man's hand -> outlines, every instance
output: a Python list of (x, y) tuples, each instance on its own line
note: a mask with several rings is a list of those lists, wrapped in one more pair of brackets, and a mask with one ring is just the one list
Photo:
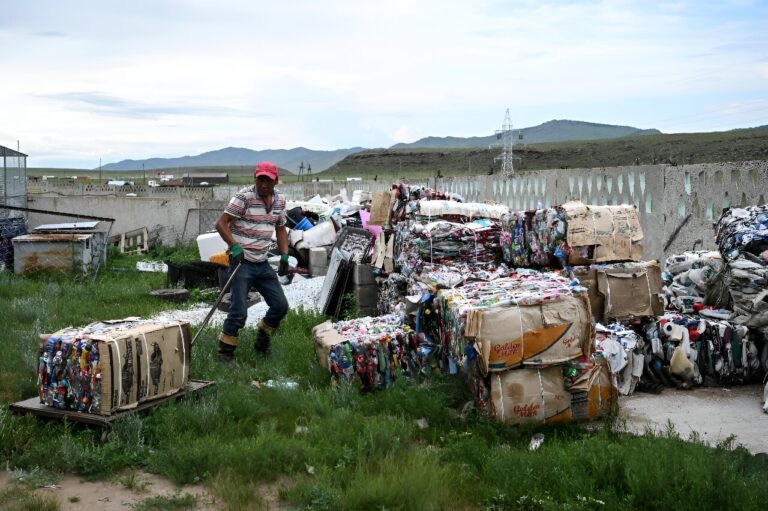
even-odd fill
[(239, 243), (235, 243), (230, 247), (229, 252), (229, 263), (230, 267), (238, 266), (244, 259), (244, 251)]
[(281, 254), (280, 262), (279, 263), (278, 270), (277, 274), (282, 277), (287, 275), (289, 270), (289, 258), (288, 254)]

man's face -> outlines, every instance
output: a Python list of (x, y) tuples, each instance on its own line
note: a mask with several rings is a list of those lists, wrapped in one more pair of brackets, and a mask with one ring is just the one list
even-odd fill
[(275, 186), (275, 182), (266, 176), (261, 175), (261, 176), (256, 177), (255, 181), (258, 194), (261, 197), (266, 197), (271, 195)]

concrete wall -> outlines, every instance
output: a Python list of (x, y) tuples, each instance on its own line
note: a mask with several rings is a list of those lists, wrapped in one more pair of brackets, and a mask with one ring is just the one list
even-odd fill
[(91, 184), (87, 182), (79, 183), (68, 183), (56, 184), (46, 181), (37, 181), (28, 183), (27, 194), (37, 196), (103, 196), (124, 197), (131, 193), (139, 197), (173, 197), (188, 198), (209, 199), (213, 198), (213, 187), (202, 187), (198, 186), (184, 187), (166, 186), (152, 187), (144, 185), (128, 186), (115, 186)]
[[(174, 243), (185, 236), (185, 231), (189, 231), (185, 238), (198, 236), (197, 216), (193, 213), (201, 211), (201, 200), (193, 198), (172, 198), (90, 196), (86, 198), (79, 196), (49, 197), (43, 196), (29, 196), (29, 207), (35, 209), (110, 218), (116, 219), (109, 234), (114, 235), (145, 227), (160, 233), (164, 243)], [(40, 213), (28, 213), (28, 224), (30, 228), (49, 223), (76, 222), (76, 218), (66, 217)]]

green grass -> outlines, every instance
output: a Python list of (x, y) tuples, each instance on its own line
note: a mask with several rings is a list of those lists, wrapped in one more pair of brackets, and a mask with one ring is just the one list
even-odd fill
[[(51, 275), (30, 278), (0, 273), (0, 314), (5, 324), (0, 336), (3, 355), (0, 359), (0, 463), (16, 473), (37, 475), (72, 473), (89, 480), (123, 479), (125, 487), (140, 485), (130, 474), (142, 471), (159, 474), (179, 485), (201, 483), (228, 509), (259, 509), (268, 506), (261, 493), (266, 484), (276, 488), (285, 504), (296, 509), (490, 509), (763, 509), (768, 499), (768, 462), (726, 442), (717, 448), (706, 447), (698, 438), (683, 439), (671, 427), (662, 435), (629, 436), (616, 421), (598, 425), (591, 431), (578, 426), (512, 427), (499, 424), (476, 412), (459, 413), (470, 398), (461, 378), (439, 375), (420, 385), (400, 379), (390, 390), (364, 395), (352, 387), (331, 388), (327, 372), (316, 362), (309, 330), (325, 318), (302, 311), (291, 311), (275, 337), (272, 357), (265, 361), (249, 351), (255, 330), (243, 331), (234, 370), (216, 362), (216, 328), (203, 331), (193, 350), (193, 378), (217, 381), (215, 386), (145, 413), (117, 419), (106, 443), (101, 442), (99, 429), (9, 414), (7, 403), (36, 395), (33, 379), (37, 335), (67, 326), (133, 315), (147, 316), (174, 304), (153, 300), (146, 292), (164, 285), (164, 276), (129, 271), (137, 258), (116, 257), (93, 283)], [(193, 497), (182, 494), (143, 502), (144, 509), (183, 509), (194, 505)], [(23, 504), (34, 496), (7, 491), (0, 496), (0, 509), (57, 509)], [(297, 390), (253, 386), (270, 379), (288, 379), (299, 383)], [(531, 453), (527, 446), (534, 432), (542, 432), (546, 438), (541, 448)], [(422, 430), (415, 421), (425, 418), (430, 427)], [(307, 426), (306, 432), (297, 432), (297, 425)]]
[(145, 499), (133, 508), (137, 511), (161, 511), (184, 510), (192, 510), (196, 509), (197, 503), (197, 497), (191, 494), (182, 494), (170, 497), (162, 496), (150, 497)]
[(60, 507), (53, 496), (41, 495), (33, 493), (32, 489), (28, 487), (17, 485), (11, 487), (0, 492), (0, 509), (7, 511), (59, 511)]

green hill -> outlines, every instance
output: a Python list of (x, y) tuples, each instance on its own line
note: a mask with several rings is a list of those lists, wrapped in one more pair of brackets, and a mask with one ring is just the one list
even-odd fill
[[(605, 140), (578, 141), (521, 145), (515, 147), (515, 170), (520, 171), (559, 168), (588, 168), (643, 164), (682, 164), (729, 161), (768, 160), (768, 127), (723, 132), (680, 134), (653, 134)], [(499, 173), (501, 148), (483, 149), (392, 149), (368, 150), (350, 155), (320, 174), (321, 178), (356, 176), (391, 180), (401, 177), (417, 178), (432, 177), (439, 171), (443, 176)]]

